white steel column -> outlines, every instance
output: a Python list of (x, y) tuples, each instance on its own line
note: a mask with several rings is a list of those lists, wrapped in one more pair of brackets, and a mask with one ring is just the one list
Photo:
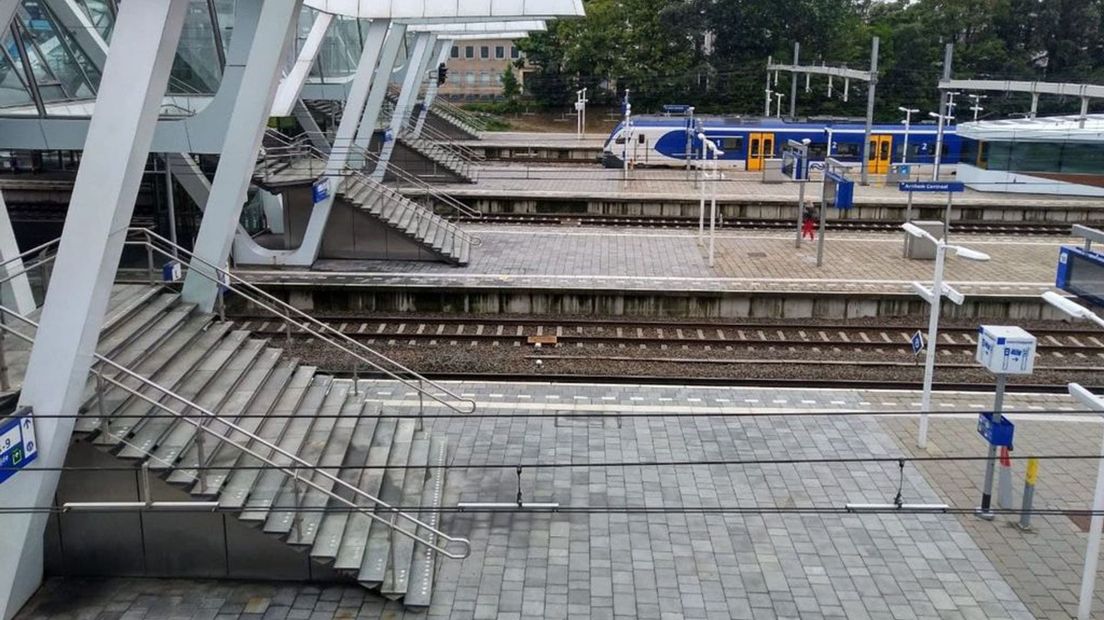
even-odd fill
[(219, 164), (194, 249), (194, 257), (190, 264), (182, 291), (182, 299), (196, 304), (202, 312), (211, 312), (214, 306), (217, 292), (216, 274), (210, 265), (222, 266), (226, 263), (256, 162), (257, 155), (280, 76), (284, 49), (296, 25), (302, 0), (268, 0), (263, 3), (256, 32), (251, 45), (238, 95), (232, 110)]
[(20, 0), (0, 0), (0, 32), (6, 32), (13, 16), (18, 6), (20, 6)]
[[(136, 200), (189, 0), (144, 0), (122, 3), (100, 87), (53, 270), (53, 280), (43, 308), (37, 339), (32, 349), (19, 403), (42, 415), (75, 414), (78, 410)], [(37, 588), (43, 572), (43, 537), (48, 515), (42, 513), (0, 514), (0, 605), (0, 618), (11, 618)], [(52, 504), (60, 471), (18, 473), (0, 486), (0, 505), (46, 508)], [(35, 420), (38, 445), (37, 467), (58, 468), (64, 463), (75, 419), (42, 417)]]
[(355, 146), (360, 150), (367, 150), (369, 146), (385, 102), (392, 74), (407, 31), (407, 25), (402, 23), (394, 23), (391, 27), (380, 54), (378, 65), (365, 106), (356, 130)]
[[(23, 272), (25, 263), (20, 259), (15, 259), (20, 253), (2, 193), (0, 191), (0, 260), (3, 264), (0, 268), (0, 276), (6, 279), (10, 277), (0, 288), (0, 300), (4, 307), (14, 310), (25, 316), (31, 313), (36, 307), (35, 301), (29, 282), (28, 276)], [(3, 323), (10, 324), (15, 321), (5, 316), (0, 318)]]
[(294, 107), (300, 98), (300, 93), (309, 75), (311, 69), (320, 50), (322, 42), (334, 19), (334, 14), (319, 12), (291, 69), (281, 82), (277, 90), (270, 115), (279, 117), (290, 116)]
[(434, 73), (431, 77), (413, 133), (414, 137), (419, 137), (423, 129), (430, 108), (437, 94), (439, 87), (436, 71), (441, 64), (447, 61), (453, 45), (453, 40), (444, 40), (437, 43), (436, 53), (433, 55), (434, 61), (432, 65), (432, 69)]
[(334, 140), (334, 145), (326, 169), (327, 174), (335, 174), (344, 169), (353, 148), (358, 126), (374, 82), (381, 80), (386, 83), (387, 75), (378, 75), (376, 69), (390, 24), (390, 20), (373, 20), (368, 28), (362, 51), (346, 102), (342, 119), (338, 126)]
[(377, 165), (372, 175), (373, 180), (383, 181), (395, 144), (407, 123), (415, 101), (420, 90), (425, 67), (431, 55), (431, 49), (435, 39), (434, 33), (420, 32), (415, 35), (415, 41), (409, 55), (405, 70), (400, 93), (393, 113), (389, 128), (390, 139), (384, 139)]

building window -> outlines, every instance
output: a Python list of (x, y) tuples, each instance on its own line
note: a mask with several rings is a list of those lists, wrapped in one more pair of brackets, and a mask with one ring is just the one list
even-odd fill
[(465, 49), (465, 58), (470, 59), (474, 58), (474, 47), (472, 46), (466, 46)]
[(467, 72), (465, 76), (465, 80), (468, 85), (474, 85), (476, 80), (475, 74), (471, 72)]
[(505, 48), (502, 46), (495, 46), (495, 59), (505, 59)]
[(480, 51), (480, 59), (490, 59), (490, 50), (488, 46), (481, 46)]
[(486, 72), (481, 72), (480, 76), (480, 80), (481, 84), (486, 86), (490, 84), (490, 74)]
[(515, 46), (511, 46), (510, 49), (510, 57), (513, 59), (518, 59), (520, 56), (520, 49)]
[(457, 46), (452, 46), (451, 48), (450, 57), (455, 59), (460, 57), (459, 47)]

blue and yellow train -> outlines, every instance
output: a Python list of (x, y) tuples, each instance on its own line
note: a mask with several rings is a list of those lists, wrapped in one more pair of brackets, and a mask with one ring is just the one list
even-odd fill
[[(765, 159), (779, 158), (788, 140), (808, 140), (811, 161), (822, 161), (829, 156), (841, 161), (859, 162), (862, 156), (865, 128), (863, 124), (812, 119), (793, 122), (767, 118), (713, 117), (640, 116), (632, 119), (630, 133), (626, 135), (624, 121), (618, 125), (605, 143), (602, 161), (606, 167), (622, 167), (626, 155), (634, 167), (686, 167), (688, 147), (691, 161), (700, 158), (702, 145), (696, 134), (701, 131), (725, 153), (719, 160), (722, 166), (753, 171), (761, 170)], [(905, 127), (901, 125), (874, 125), (871, 134), (870, 171), (875, 174), (887, 174), (890, 164), (902, 162), (921, 164), (934, 162), (937, 142), (937, 127), (931, 123), (910, 126), (908, 133), (908, 152), (905, 160)], [(958, 163), (963, 146), (953, 126), (945, 127), (942, 163)]]

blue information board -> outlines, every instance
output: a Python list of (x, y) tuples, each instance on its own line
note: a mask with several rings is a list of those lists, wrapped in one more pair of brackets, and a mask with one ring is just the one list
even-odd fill
[(1069, 292), (1094, 305), (1104, 305), (1104, 254), (1099, 253), (1076, 246), (1063, 246), (1060, 251), (1056, 277), (1056, 288)]
[(993, 425), (993, 414), (989, 412), (979, 414), (977, 433), (991, 445), (999, 447), (1005, 447), (1012, 448), (1014, 432), (1014, 424), (1006, 417), (1002, 416), (998, 425)]
[(961, 182), (901, 182), (898, 189), (903, 192), (948, 192), (957, 193), (965, 191), (965, 185)]
[(317, 204), (322, 202), (329, 198), (330, 194), (330, 182), (329, 178), (323, 178), (316, 182), (312, 187), (312, 193), (313, 203)]
[(5, 481), (37, 457), (38, 447), (35, 436), (33, 419), (29, 409), (24, 409), (0, 423), (0, 482)]
[(849, 180), (845, 177), (834, 172), (829, 171), (825, 173), (826, 184), (825, 191), (825, 202), (827, 206), (834, 207), (840, 210), (848, 210), (853, 207), (854, 193), (854, 182)]

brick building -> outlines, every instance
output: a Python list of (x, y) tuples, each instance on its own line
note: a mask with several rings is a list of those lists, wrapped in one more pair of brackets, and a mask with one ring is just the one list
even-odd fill
[[(454, 99), (488, 99), (501, 96), (502, 92), (501, 78), (505, 69), (520, 57), (520, 51), (511, 40), (501, 39), (455, 41), (447, 61), (448, 73), (447, 82), (439, 89), (439, 94)], [(515, 68), (515, 73), (520, 85), (523, 81), (522, 72)]]

